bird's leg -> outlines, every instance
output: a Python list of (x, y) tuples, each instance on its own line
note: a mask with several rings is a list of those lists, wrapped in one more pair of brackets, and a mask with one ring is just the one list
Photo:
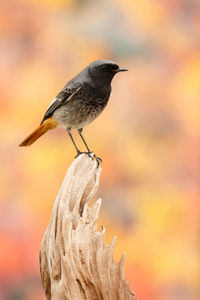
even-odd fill
[(68, 133), (73, 144), (77, 152), (77, 154), (75, 158), (81, 154), (82, 153), (78, 148), (76, 145), (76, 144), (73, 138), (71, 133), (71, 129), (67, 129), (67, 133)]
[[(82, 134), (83, 128), (79, 129), (78, 128), (78, 132), (88, 151), (89, 152), (86, 152), (89, 156), (96, 159), (97, 163), (97, 167), (99, 167), (99, 166), (102, 161), (102, 159), (94, 154), (95, 153), (91, 152)], [(91, 155), (92, 153), (92, 157)]]
[(92, 153), (89, 148), (82, 134), (83, 128), (79, 129), (78, 128), (78, 132), (81, 138), (84, 143), (85, 147), (86, 146), (88, 153)]

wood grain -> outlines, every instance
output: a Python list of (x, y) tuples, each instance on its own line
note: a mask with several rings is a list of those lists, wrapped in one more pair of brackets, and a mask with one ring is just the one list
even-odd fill
[(64, 299), (75, 300), (96, 300), (100, 299), (111, 300), (135, 300), (134, 294), (129, 290), (129, 285), (124, 276), (124, 254), (118, 263), (113, 260), (113, 254), (116, 238), (114, 237), (110, 245), (106, 246), (104, 243), (105, 227), (101, 232), (97, 232), (97, 222), (101, 201), (100, 199), (95, 202), (93, 206), (89, 205), (97, 190), (99, 183), (101, 168), (97, 168), (97, 162), (84, 154), (74, 160), (65, 177), (57, 197), (54, 205), (50, 222), (42, 240), (40, 251), (40, 262), (41, 276), (47, 300), (60, 300)]

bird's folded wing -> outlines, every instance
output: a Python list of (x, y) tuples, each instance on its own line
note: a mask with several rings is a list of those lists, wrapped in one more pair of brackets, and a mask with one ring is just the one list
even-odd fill
[(81, 86), (75, 88), (74, 85), (72, 88), (68, 87), (68, 88), (65, 87), (56, 97), (52, 102), (48, 108), (42, 120), (41, 124), (47, 119), (51, 117), (55, 111), (55, 110), (69, 101), (72, 100), (75, 95), (80, 91), (81, 87)]

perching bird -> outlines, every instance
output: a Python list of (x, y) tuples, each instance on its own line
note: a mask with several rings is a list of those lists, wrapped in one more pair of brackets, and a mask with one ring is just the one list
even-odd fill
[(109, 99), (111, 91), (111, 82), (116, 73), (123, 71), (127, 71), (127, 69), (120, 69), (118, 65), (110, 60), (98, 60), (91, 63), (76, 76), (68, 82), (52, 102), (48, 108), (39, 127), (24, 140), (19, 146), (28, 146), (35, 142), (38, 138), (50, 129), (58, 127), (64, 127), (67, 131), (76, 149), (78, 155), (82, 153), (76, 145), (71, 133), (71, 129), (76, 129), (78, 132), (86, 147), (89, 155), (91, 152), (82, 134), (83, 127), (84, 127), (98, 117), (105, 107)]

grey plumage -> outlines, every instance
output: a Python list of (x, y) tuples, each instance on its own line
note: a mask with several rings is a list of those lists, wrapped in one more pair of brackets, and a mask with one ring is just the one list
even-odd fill
[[(91, 152), (82, 134), (82, 129), (98, 117), (105, 107), (109, 99), (111, 91), (111, 82), (116, 73), (123, 71), (128, 71), (125, 69), (120, 69), (116, 63), (108, 60), (97, 60), (90, 64), (85, 68), (76, 76), (70, 80), (52, 102), (48, 108), (39, 127), (28, 136), (19, 146), (28, 146), (32, 144), (41, 136), (50, 129), (58, 127), (64, 127), (67, 131), (76, 149), (78, 156), (81, 152), (76, 145), (71, 133), (71, 129), (75, 129), (77, 130), (87, 149), (87, 153), (91, 156)], [(100, 159), (95, 156), (99, 164)]]
[(80, 129), (84, 127), (93, 121), (103, 110), (108, 102), (111, 91), (111, 82), (115, 74), (120, 71), (125, 69), (119, 69), (117, 64), (111, 61), (107, 60), (97, 60), (89, 65), (85, 68), (76, 76), (70, 80), (56, 97), (53, 102), (47, 110), (43, 119), (42, 123), (47, 119), (53, 116), (56, 121), (58, 121), (60, 126), (69, 129)]

